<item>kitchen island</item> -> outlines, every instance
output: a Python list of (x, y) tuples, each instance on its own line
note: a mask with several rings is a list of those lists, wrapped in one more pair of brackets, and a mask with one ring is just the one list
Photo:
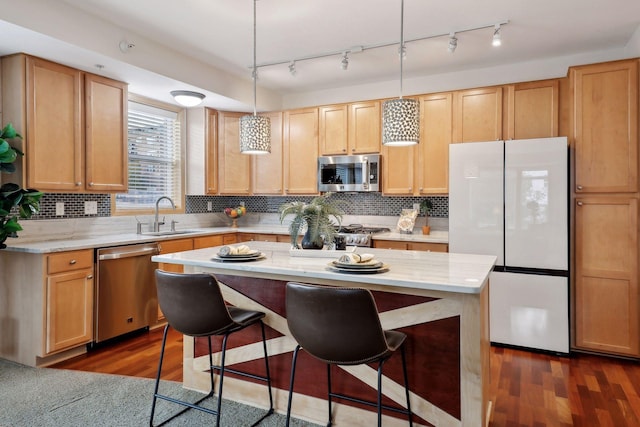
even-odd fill
[[(378, 274), (349, 274), (330, 270), (327, 265), (338, 257), (291, 256), (289, 243), (249, 242), (250, 247), (263, 253), (266, 258), (250, 262), (221, 262), (214, 259), (219, 248), (209, 248), (156, 256), (153, 261), (184, 265), (185, 273), (210, 272), (218, 278), (226, 300), (231, 304), (266, 312), (265, 322), (268, 330), (268, 344), (276, 410), (283, 413), (286, 409), (292, 352), (296, 345), (287, 328), (285, 306), (285, 287), (287, 280), (325, 285), (365, 287), (373, 292), (384, 328), (400, 330), (408, 335), (407, 354), (412, 407), (417, 425), (452, 426), (484, 426), (489, 418), (490, 403), (488, 397), (489, 375), (488, 279), (496, 257), (488, 256), (359, 248), (358, 252), (366, 252), (388, 265), (389, 271)], [(326, 367), (302, 352), (299, 364), (293, 407), (294, 416), (322, 424), (326, 424)], [(184, 337), (184, 387), (207, 391), (209, 386), (207, 350), (204, 342)], [(247, 331), (245, 335), (230, 341), (227, 362), (262, 373), (259, 331)], [(336, 375), (334, 387), (343, 391), (374, 394), (376, 370), (368, 366), (345, 367), (346, 375)], [(225, 382), (224, 397), (258, 406), (267, 406), (263, 385), (230, 377)], [(404, 396), (399, 357), (392, 357), (385, 365), (383, 387), (384, 401), (389, 404), (403, 405)], [(334, 407), (335, 426), (368, 426), (374, 424), (375, 413), (347, 401)], [(406, 425), (406, 418), (392, 412), (385, 414), (384, 426)]]

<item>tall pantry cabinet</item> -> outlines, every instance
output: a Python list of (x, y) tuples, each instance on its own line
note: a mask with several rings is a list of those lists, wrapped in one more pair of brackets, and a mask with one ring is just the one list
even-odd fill
[(636, 357), (640, 357), (640, 297), (638, 283), (638, 103), (638, 59), (570, 68), (570, 81), (572, 92), (572, 130), (574, 170), (572, 196), (575, 215), (574, 290), (574, 340), (573, 344), (576, 349)]

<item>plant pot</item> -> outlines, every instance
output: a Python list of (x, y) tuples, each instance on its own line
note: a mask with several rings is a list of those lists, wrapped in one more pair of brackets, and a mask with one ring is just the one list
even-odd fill
[(324, 243), (323, 238), (319, 235), (312, 239), (309, 228), (305, 233), (301, 242), (302, 249), (314, 249), (319, 250), (323, 249)]
[(431, 234), (430, 233), (430, 226), (426, 225), (424, 226), (422, 226), (422, 234), (427, 235)]

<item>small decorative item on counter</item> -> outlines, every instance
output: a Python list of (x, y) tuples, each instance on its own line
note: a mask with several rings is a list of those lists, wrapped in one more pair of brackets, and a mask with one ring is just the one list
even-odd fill
[(422, 227), (422, 233), (426, 235), (430, 234), (429, 217), (429, 213), (430, 211), (433, 207), (432, 203), (429, 199), (425, 199), (420, 202), (420, 209), (421, 213), (424, 213), (425, 217), (425, 223)]
[(244, 206), (239, 206), (234, 208), (230, 208), (228, 207), (224, 209), (224, 213), (229, 217), (232, 218), (232, 223), (231, 227), (233, 228), (237, 228), (238, 227), (237, 223), (237, 219), (245, 215), (246, 213), (246, 207)]
[(414, 209), (403, 209), (397, 224), (397, 229), (402, 233), (412, 234), (418, 212), (418, 211)]
[(237, 246), (225, 246), (221, 247), (219, 251), (219, 255), (223, 256), (248, 254), (252, 253), (252, 250), (246, 245), (241, 245)]

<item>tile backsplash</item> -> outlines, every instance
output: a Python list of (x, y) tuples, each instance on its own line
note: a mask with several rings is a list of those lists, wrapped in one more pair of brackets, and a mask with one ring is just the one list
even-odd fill
[[(111, 196), (106, 194), (47, 193), (42, 197), (40, 205), (40, 212), (32, 217), (33, 220), (46, 219), (105, 217), (111, 216)], [(235, 207), (243, 201), (249, 212), (258, 213), (277, 213), (279, 206), (283, 203), (297, 200), (307, 202), (311, 200), (314, 196), (186, 196), (186, 213), (197, 213), (220, 212), (226, 207)], [(380, 193), (335, 193), (332, 197), (349, 201), (344, 210), (346, 215), (397, 216), (403, 208), (412, 208), (414, 203), (418, 203), (426, 197), (409, 197), (385, 196)], [(436, 218), (448, 218), (448, 196), (428, 196), (433, 206), (430, 216)], [(85, 214), (85, 201), (97, 201), (97, 214)], [(64, 202), (64, 215), (56, 215), (56, 203)], [(212, 206), (211, 211), (207, 210), (209, 201)]]

